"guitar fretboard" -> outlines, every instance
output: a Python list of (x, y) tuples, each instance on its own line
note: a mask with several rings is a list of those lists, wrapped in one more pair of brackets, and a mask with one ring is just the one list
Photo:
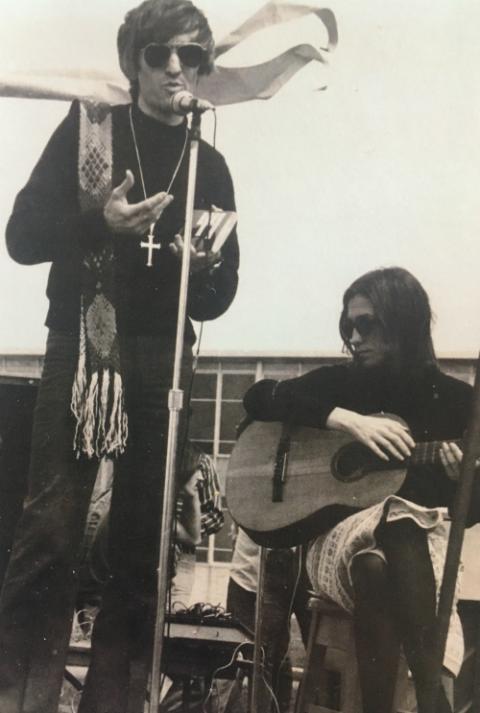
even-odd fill
[[(418, 465), (435, 464), (440, 463), (440, 456), (439, 454), (442, 441), (429, 441), (427, 442), (421, 442), (416, 444), (411, 456), (411, 462)], [(459, 440), (452, 441), (448, 440), (461, 446), (461, 441)]]

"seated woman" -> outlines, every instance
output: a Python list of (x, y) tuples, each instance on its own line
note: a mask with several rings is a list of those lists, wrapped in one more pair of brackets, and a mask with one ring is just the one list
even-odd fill
[[(432, 465), (409, 465), (406, 480), (400, 491), (379, 504), (349, 516), (312, 543), (306, 564), (315, 589), (353, 614), (357, 654), (364, 713), (391, 713), (401, 644), (414, 679), (419, 713), (425, 710), (433, 687), (436, 602), (443, 569), (447, 538), (444, 516), (452, 504), (462, 453), (453, 440), (463, 437), (469, 415), (472, 387), (439, 371), (431, 339), (431, 312), (427, 294), (415, 277), (400, 267), (372, 271), (359, 278), (345, 291), (339, 327), (342, 338), (352, 359), (345, 363), (323, 367), (294, 379), (278, 382), (267, 380), (256, 383), (246, 394), (244, 403), (249, 416), (255, 420), (288, 421), (301, 425), (344, 431), (373, 451), (380, 459), (404, 461), (410, 457), (416, 441), (441, 441), (440, 461)], [(464, 653), (461, 626), (455, 614), (450, 628), (444, 666), (453, 675), (458, 673)], [(451, 710), (442, 688), (437, 713)], [(476, 492), (471, 513), (471, 525), (478, 513), (479, 498)], [(409, 429), (387, 414), (398, 414), (408, 425)]]

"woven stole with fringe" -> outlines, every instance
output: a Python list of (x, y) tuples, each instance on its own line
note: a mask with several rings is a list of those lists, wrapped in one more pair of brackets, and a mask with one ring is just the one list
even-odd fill
[[(103, 242), (97, 251), (89, 252), (84, 256), (81, 267), (81, 291), (79, 345), (79, 358), (73, 386), (71, 407), (77, 422), (73, 446), (78, 458), (83, 454), (90, 458), (94, 456), (117, 455), (125, 450), (128, 432), (127, 416), (125, 410), (115, 306), (114, 254), (113, 241)], [(78, 173), (78, 186), (80, 210), (102, 209), (112, 189), (112, 170), (113, 162), (111, 109), (107, 105), (87, 103), (80, 103)]]

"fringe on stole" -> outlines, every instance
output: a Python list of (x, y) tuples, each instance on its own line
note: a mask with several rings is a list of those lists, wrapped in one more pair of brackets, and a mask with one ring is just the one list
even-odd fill
[(76, 420), (73, 448), (78, 459), (83, 453), (88, 457), (116, 456), (124, 452), (128, 436), (128, 420), (125, 408), (122, 376), (112, 368), (103, 368), (88, 375), (86, 332), (84, 316), (83, 297), (81, 307), (79, 357), (72, 390), (71, 408)]

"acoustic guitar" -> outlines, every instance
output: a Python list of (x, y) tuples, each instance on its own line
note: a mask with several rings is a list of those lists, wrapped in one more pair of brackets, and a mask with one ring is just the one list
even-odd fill
[[(233, 518), (257, 544), (269, 547), (288, 547), (300, 544), (328, 530), (341, 519), (361, 509), (369, 507), (398, 492), (404, 482), (408, 464), (439, 463), (440, 441), (417, 443), (408, 461), (391, 460), (387, 463), (379, 458), (367, 447), (342, 432), (288, 425), (277, 422), (261, 422), (255, 421), (244, 430), (234, 447), (229, 462), (226, 481), (226, 495), (228, 508)], [(404, 423), (399, 417), (387, 413), (377, 415), (392, 418)]]

